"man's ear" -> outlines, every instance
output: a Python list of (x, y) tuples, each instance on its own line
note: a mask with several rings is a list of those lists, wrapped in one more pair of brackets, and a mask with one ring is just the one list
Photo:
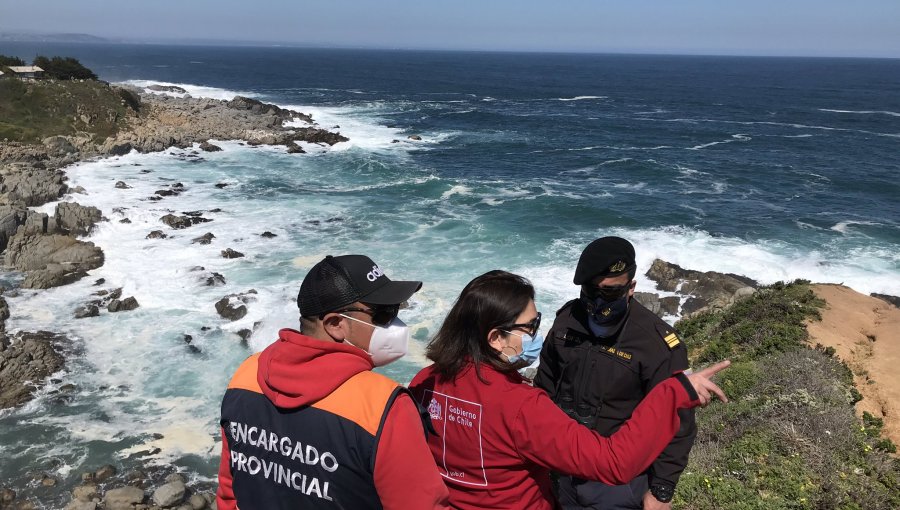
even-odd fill
[(346, 337), (345, 322), (339, 314), (334, 313), (330, 313), (325, 315), (321, 322), (323, 331), (336, 341), (343, 341)]
[(633, 297), (636, 287), (636, 280), (632, 280), (630, 286), (630, 288), (628, 292), (628, 298)]

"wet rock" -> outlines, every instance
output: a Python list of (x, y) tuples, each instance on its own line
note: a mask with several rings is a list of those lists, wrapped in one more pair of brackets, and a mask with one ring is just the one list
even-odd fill
[(96, 286), (103, 285), (105, 282), (105, 278), (100, 278), (96, 280), (95, 281), (93, 285)]
[(114, 466), (108, 464), (99, 468), (94, 474), (94, 480), (98, 482), (103, 482), (115, 475), (116, 475), (117, 471)]
[(154, 192), (154, 194), (163, 197), (172, 196), (176, 196), (180, 194), (177, 190), (167, 189), (162, 189)]
[(16, 493), (13, 489), (3, 488), (0, 491), (0, 506), (4, 506), (9, 504), (13, 502), (16, 498)]
[(73, 490), (73, 496), (76, 500), (84, 502), (90, 501), (99, 496), (98, 489), (97, 485), (91, 484), (79, 486)]
[(228, 184), (230, 183), (219, 183), (215, 184), (216, 189), (217, 188), (222, 189), (230, 185)]
[(200, 149), (206, 152), (215, 152), (222, 151), (222, 148), (209, 142), (210, 141), (203, 141), (199, 146)]
[(103, 498), (106, 510), (134, 510), (134, 506), (143, 503), (144, 499), (144, 491), (140, 488), (129, 486), (108, 490)]
[(154, 84), (147, 87), (148, 90), (156, 91), (161, 92), (170, 92), (184, 94), (188, 93), (184, 88), (172, 85), (166, 85)]
[(74, 314), (74, 318), (79, 319), (99, 316), (99, 306), (95, 304), (87, 304), (79, 307), (75, 310)]
[(259, 235), (262, 237), (265, 238), (272, 238), (277, 237), (277, 235), (269, 231), (266, 231)]
[(62, 368), (64, 360), (55, 348), (53, 344), (66, 344), (65, 337), (48, 332), (20, 332), (6, 342), (0, 342), (0, 409), (17, 406), (30, 400), (35, 390), (44, 383), (46, 377)]
[(758, 282), (740, 275), (711, 272), (702, 272), (684, 269), (677, 265), (656, 259), (646, 273), (649, 278), (657, 282), (659, 289), (689, 296), (682, 306), (682, 314), (686, 316), (707, 310), (718, 310), (726, 308), (739, 299), (752, 294), (758, 286)]
[(164, 508), (171, 507), (181, 503), (184, 499), (186, 491), (186, 487), (183, 481), (174, 481), (163, 485), (154, 491), (152, 498), (154, 503)]
[(220, 252), (222, 257), (228, 259), (240, 258), (246, 256), (242, 253), (237, 251), (230, 248), (228, 248)]
[(117, 181), (114, 186), (117, 189), (130, 189), (133, 188), (123, 181)]
[(52, 487), (56, 485), (58, 481), (54, 478), (50, 476), (45, 474), (41, 479), (41, 485), (45, 487)]
[(0, 252), (6, 249), (9, 240), (16, 232), (20, 225), (24, 224), (28, 215), (28, 210), (25, 206), (9, 205), (0, 205)]
[(408, 138), (410, 140), (416, 141), (420, 141), (422, 140), (421, 136), (417, 135), (409, 135)]
[(164, 239), (168, 237), (163, 231), (159, 230), (154, 230), (149, 233), (146, 237), (146, 239)]
[(184, 476), (179, 473), (174, 473), (167, 475), (165, 478), (165, 482), (170, 483), (176, 482), (181, 483), (186, 483), (186, 478), (185, 480)]
[(94, 501), (88, 501), (72, 500), (63, 510), (97, 510), (98, 506), (98, 503)]
[(28, 272), (21, 287), (36, 289), (49, 288), (73, 282), (86, 275), (86, 271), (100, 267), (104, 260), (102, 250), (90, 242), (80, 241), (68, 236), (54, 234), (54, 235), (31, 234), (20, 232), (11, 239), (4, 258), (5, 264), (18, 270)]
[(211, 244), (211, 241), (216, 238), (213, 234), (209, 232), (192, 240), (192, 244), (197, 243), (195, 244), (207, 245)]
[(124, 142), (126, 143), (121, 143), (105, 146), (105, 153), (112, 156), (122, 156), (130, 153), (133, 148), (132, 144), (129, 142)]
[(187, 216), (194, 217), (198, 217), (202, 216), (203, 212), (204, 211), (183, 211), (183, 214)]
[(168, 214), (160, 218), (163, 223), (174, 229), (182, 229), (190, 227), (193, 224), (190, 217), (184, 216), (177, 216), (170, 214)]
[(192, 494), (188, 500), (188, 504), (189, 504), (192, 510), (202, 510), (208, 507), (208, 501), (202, 495), (198, 494)]
[(303, 148), (298, 145), (294, 144), (289, 144), (286, 152), (289, 154), (305, 154), (306, 152)]
[(113, 299), (111, 300), (107, 308), (108, 311), (111, 312), (128, 311), (133, 310), (139, 307), (138, 301), (133, 296), (123, 299), (125, 300)]
[(242, 318), (246, 315), (248, 310), (246, 304), (252, 301), (255, 301), (257, 292), (253, 289), (245, 293), (228, 295), (219, 300), (215, 305), (217, 313), (222, 317), (230, 321), (238, 320)]
[(85, 206), (72, 202), (62, 202), (57, 205), (55, 215), (56, 224), (61, 229), (73, 235), (79, 236), (88, 234), (92, 229), (94, 225), (102, 219), (102, 213), (98, 208), (91, 206)]
[(8, 304), (4, 298), (0, 296), (0, 331), (5, 331), (5, 321), (10, 317), (10, 313), (9, 309)]
[(119, 223), (125, 224), (129, 224), (133, 222), (130, 219), (126, 218), (123, 219), (119, 220)]
[(206, 286), (212, 286), (225, 285), (226, 281), (224, 276), (217, 272), (213, 272), (210, 276), (205, 277), (204, 281)]

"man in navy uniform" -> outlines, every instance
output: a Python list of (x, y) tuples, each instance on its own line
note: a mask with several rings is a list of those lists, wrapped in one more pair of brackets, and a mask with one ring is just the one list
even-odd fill
[[(628, 419), (636, 406), (653, 387), (673, 374), (688, 369), (686, 349), (673, 328), (633, 299), (636, 269), (634, 246), (626, 240), (618, 237), (604, 237), (591, 242), (581, 254), (573, 280), (581, 289), (580, 297), (566, 303), (558, 312), (542, 351), (535, 385), (545, 390), (560, 407), (574, 419), (606, 436), (611, 435)], [(677, 482), (686, 465), (696, 433), (694, 410), (680, 411), (681, 428), (672, 441), (647, 471), (626, 485), (616, 486), (564, 476), (559, 479), (559, 501), (565, 509), (621, 510), (626, 509), (669, 509)]]

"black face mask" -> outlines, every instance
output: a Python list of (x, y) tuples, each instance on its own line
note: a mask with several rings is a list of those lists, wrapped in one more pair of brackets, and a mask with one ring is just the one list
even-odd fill
[[(593, 334), (602, 338), (612, 337), (621, 327), (627, 315), (630, 300), (628, 294), (629, 284), (616, 289), (613, 296), (609, 296), (612, 293), (604, 293), (612, 299), (607, 299), (601, 296), (601, 292), (591, 292), (595, 295), (591, 297), (587, 292), (582, 292), (582, 299), (589, 316), (589, 326)], [(598, 287), (593, 287), (592, 291), (599, 291)]]

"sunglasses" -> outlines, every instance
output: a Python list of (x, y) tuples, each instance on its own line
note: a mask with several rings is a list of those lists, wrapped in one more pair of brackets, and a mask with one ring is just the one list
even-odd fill
[(371, 316), (373, 326), (374, 325), (383, 327), (390, 324), (398, 315), (400, 307), (399, 305), (394, 305), (392, 306), (382, 306), (367, 308), (346, 308), (338, 311), (335, 313), (356, 312), (364, 313)]
[(535, 318), (527, 323), (521, 324), (513, 324), (506, 328), (507, 330), (518, 329), (522, 329), (528, 334), (533, 337), (537, 334), (541, 321), (541, 314), (542, 313), (538, 312)]
[(631, 288), (633, 284), (633, 281), (626, 284), (618, 286), (600, 286), (586, 285), (584, 286), (586, 294), (592, 299), (599, 297), (605, 301), (614, 301), (624, 296)]

